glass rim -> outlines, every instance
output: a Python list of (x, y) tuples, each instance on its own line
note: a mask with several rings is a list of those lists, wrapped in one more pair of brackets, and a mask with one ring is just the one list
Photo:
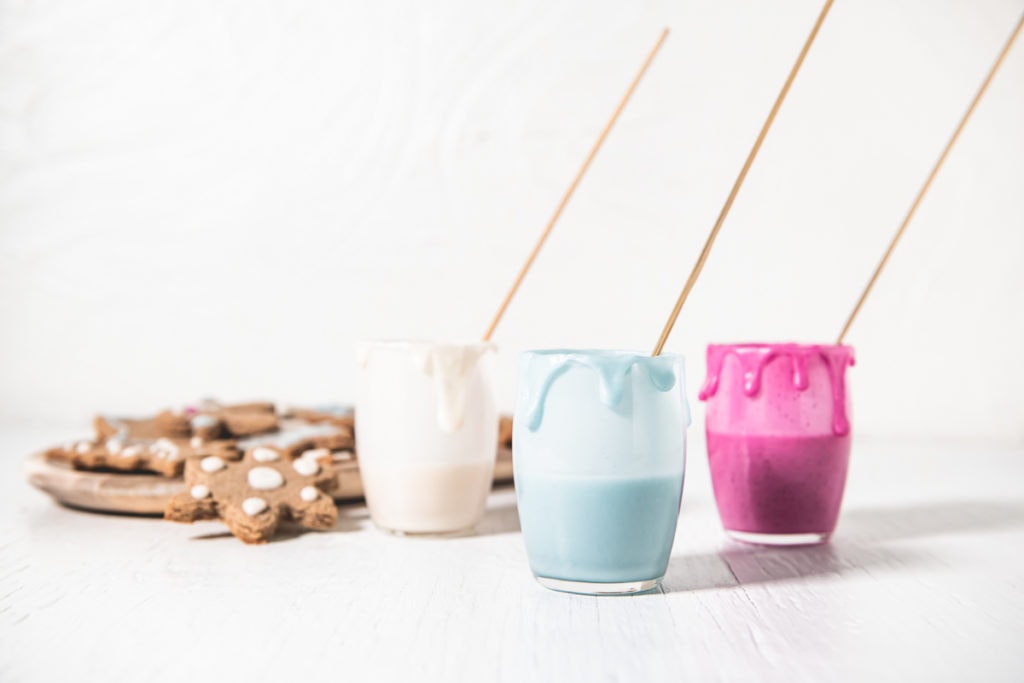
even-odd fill
[(368, 348), (394, 350), (421, 350), (431, 348), (483, 348), (488, 350), (497, 351), (498, 346), (494, 342), (477, 340), (470, 341), (466, 340), (453, 340), (401, 338), (383, 338), (381, 339), (369, 339), (358, 342), (357, 346), (361, 348)]
[(707, 343), (707, 349), (733, 349), (738, 348), (745, 349), (768, 350), (772, 349), (809, 351), (820, 350), (853, 350), (853, 346), (848, 344), (839, 344), (826, 342), (822, 343), (776, 342), (737, 342), (733, 343)]
[(545, 348), (541, 349), (528, 349), (520, 352), (520, 357), (535, 356), (539, 357), (573, 355), (582, 355), (596, 357), (632, 357), (640, 359), (649, 359), (664, 358), (685, 360), (684, 354), (674, 353), (662, 353), (657, 356), (653, 356), (647, 351), (623, 349), (577, 348)]

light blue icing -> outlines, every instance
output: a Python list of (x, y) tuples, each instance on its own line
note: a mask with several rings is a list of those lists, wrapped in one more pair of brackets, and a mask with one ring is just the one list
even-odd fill
[[(672, 389), (678, 381), (675, 368), (678, 359), (670, 356), (651, 356), (628, 352), (604, 351), (565, 351), (543, 352), (553, 358), (551, 366), (527, 412), (526, 421), (529, 431), (537, 431), (542, 423), (547, 397), (554, 383), (574, 366), (590, 369), (597, 374), (599, 382), (599, 398), (607, 407), (615, 407), (621, 402), (630, 374), (636, 365), (645, 371), (654, 389), (661, 392), (666, 392)], [(690, 423), (689, 409), (684, 394), (683, 401), (686, 423)]]
[(354, 411), (353, 406), (345, 404), (330, 403), (326, 404), (321, 404), (313, 406), (313, 411), (335, 416), (344, 416), (351, 415)]
[(217, 424), (217, 420), (213, 417), (209, 415), (205, 415), (201, 414), (196, 416), (191, 419), (191, 426), (195, 429), (199, 429), (212, 427)]

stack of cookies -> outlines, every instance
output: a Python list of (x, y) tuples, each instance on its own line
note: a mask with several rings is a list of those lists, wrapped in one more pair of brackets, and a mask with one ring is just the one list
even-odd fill
[(329, 529), (335, 525), (337, 510), (329, 492), (337, 485), (334, 462), (351, 458), (355, 445), (352, 412), (343, 408), (278, 410), (273, 403), (221, 404), (213, 400), (179, 411), (164, 411), (145, 419), (98, 416), (94, 422), (95, 437), (48, 450), (47, 458), (65, 461), (78, 470), (129, 473), (154, 473), (168, 477), (184, 477), (185, 492), (172, 497), (165, 511), (165, 519), (182, 522), (221, 518), (237, 538), (249, 543), (263, 543), (273, 536), (281, 522), (292, 521), (310, 529)]
[[(165, 410), (149, 418), (95, 417), (93, 438), (75, 441), (45, 452), (45, 459), (65, 462), (77, 471), (123, 474), (156, 474), (178, 483), (164, 510), (164, 519), (188, 523), (201, 520), (221, 519), (235, 536), (247, 543), (265, 543), (276, 533), (282, 522), (292, 522), (309, 529), (332, 529), (338, 513), (331, 493), (339, 488), (339, 475), (358, 476), (353, 466), (356, 427), (351, 409), (343, 406), (282, 409), (269, 402), (226, 404), (208, 400), (178, 411)], [(511, 480), (512, 419), (502, 416), (499, 427), (499, 464), (504, 462), (506, 471), (497, 478)]]

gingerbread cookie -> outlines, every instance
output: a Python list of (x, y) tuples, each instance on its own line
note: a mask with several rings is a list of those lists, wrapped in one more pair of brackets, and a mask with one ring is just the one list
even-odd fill
[(278, 428), (278, 419), (274, 404), (267, 402), (259, 402), (224, 405), (212, 400), (204, 400), (198, 407), (188, 409), (187, 412), (191, 413), (190, 426), (192, 433), (206, 439), (244, 437), (273, 431)]
[(215, 456), (188, 461), (185, 468), (186, 492), (173, 497), (165, 511), (165, 519), (187, 523), (203, 520), (221, 519), (235, 536), (247, 543), (265, 543), (275, 534), (281, 522), (293, 521), (309, 529), (331, 529), (337, 520), (337, 508), (328, 492), (336, 486), (336, 477), (326, 460), (330, 454), (326, 449), (310, 449), (293, 460), (286, 449), (263, 445), (249, 448), (240, 462), (230, 462)]
[(232, 441), (214, 441), (206, 442), (196, 437), (184, 439), (162, 437), (154, 439), (147, 439), (119, 435), (99, 440), (83, 440), (47, 451), (49, 457), (66, 461), (77, 469), (97, 470), (106, 469), (128, 472), (153, 472), (169, 477), (179, 476), (183, 470), (185, 461), (189, 458), (215, 456), (228, 460), (236, 460), (242, 455)]
[(355, 424), (354, 411), (351, 406), (337, 404), (329, 404), (309, 408), (293, 407), (288, 409), (288, 415), (314, 424), (325, 423), (334, 424), (354, 431)]
[(289, 459), (297, 457), (306, 450), (321, 448), (332, 450), (351, 450), (354, 446), (354, 436), (351, 429), (340, 425), (325, 423), (312, 424), (302, 419), (281, 420), (279, 431), (246, 438), (239, 441), (239, 445), (244, 451), (261, 445), (277, 448), (285, 452)]
[(502, 415), (499, 418), (499, 428), (498, 443), (500, 447), (511, 448), (512, 444), (513, 428), (512, 418), (510, 416)]
[(153, 440), (161, 438), (188, 438), (192, 435), (188, 416), (166, 410), (150, 418), (122, 418), (99, 415), (94, 419), (94, 428), (97, 440), (103, 440), (115, 437), (125, 440), (132, 438)]

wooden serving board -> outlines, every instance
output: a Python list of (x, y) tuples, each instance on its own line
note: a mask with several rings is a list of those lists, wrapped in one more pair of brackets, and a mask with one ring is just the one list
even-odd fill
[[(25, 465), (25, 473), (29, 483), (64, 505), (97, 512), (143, 515), (162, 515), (168, 501), (173, 496), (185, 490), (184, 479), (150, 474), (95, 472), (74, 469), (66, 462), (48, 456), (44, 451), (30, 456)], [(363, 498), (363, 490), (358, 468), (358, 460), (353, 460), (334, 465), (338, 471), (339, 487), (334, 491), (335, 500), (352, 501)], [(512, 456), (510, 448), (498, 447), (494, 479), (496, 484), (509, 483), (512, 479)]]

